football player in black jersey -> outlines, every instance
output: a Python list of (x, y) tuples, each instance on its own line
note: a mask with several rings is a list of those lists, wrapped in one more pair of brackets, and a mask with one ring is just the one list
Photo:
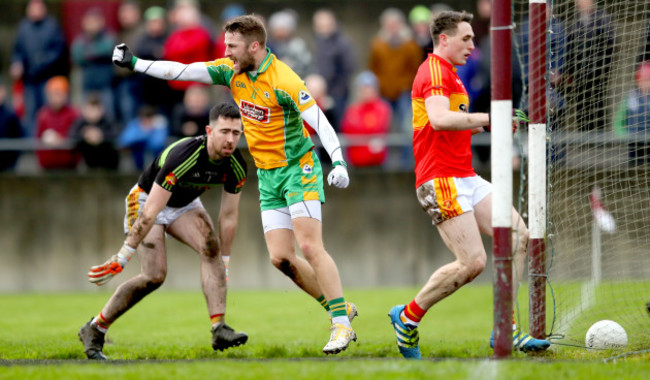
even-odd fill
[[(106, 360), (103, 350), (105, 332), (112, 323), (135, 304), (162, 284), (168, 271), (164, 238), (166, 233), (196, 250), (200, 257), (201, 282), (212, 324), (212, 346), (214, 350), (222, 350), (246, 343), (248, 336), (244, 333), (236, 332), (225, 323), (226, 291), (226, 279), (224, 263), (221, 257), (229, 255), (237, 226), (240, 192), (246, 180), (246, 164), (237, 148), (242, 132), (241, 116), (237, 107), (226, 103), (215, 105), (210, 113), (210, 123), (205, 127), (206, 135), (184, 138), (167, 147), (142, 174), (126, 198), (126, 214), (124, 224), (126, 239), (121, 249), (102, 265), (92, 267), (88, 273), (89, 281), (97, 285), (103, 285), (121, 272), (137, 249), (141, 266), (141, 273), (121, 284), (99, 314), (80, 329), (79, 336), (89, 359)], [(204, 191), (219, 185), (223, 185), (217, 230), (199, 198)]]

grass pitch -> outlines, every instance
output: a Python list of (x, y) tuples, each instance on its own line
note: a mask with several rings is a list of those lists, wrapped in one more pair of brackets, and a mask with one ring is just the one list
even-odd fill
[(348, 350), (334, 357), (326, 357), (320, 351), (329, 338), (329, 319), (323, 309), (306, 295), (297, 291), (229, 291), (227, 322), (236, 329), (250, 334), (247, 345), (222, 352), (213, 352), (210, 346), (210, 323), (201, 292), (174, 292), (158, 291), (143, 300), (113, 325), (108, 334), (109, 342), (104, 351), (113, 362), (100, 364), (87, 361), (76, 332), (90, 317), (98, 313), (111, 293), (79, 294), (34, 294), (0, 295), (0, 378), (79, 379), (93, 377), (124, 379), (203, 378), (214, 376), (233, 378), (355, 378), (420, 378), (440, 376), (451, 379), (478, 378), (539, 378), (540, 374), (552, 378), (646, 378), (650, 372), (650, 355), (634, 355), (606, 363), (602, 361), (621, 352), (587, 351), (583, 349), (552, 346), (549, 352), (539, 355), (513, 354), (512, 360), (492, 361), (488, 340), (492, 324), (492, 288), (488, 285), (473, 285), (464, 288), (431, 309), (420, 328), (421, 348), (424, 360), (416, 362), (402, 360), (397, 350), (387, 314), (393, 305), (411, 301), (418, 289), (346, 290), (346, 298), (358, 304), (360, 316), (352, 323), (359, 338)]

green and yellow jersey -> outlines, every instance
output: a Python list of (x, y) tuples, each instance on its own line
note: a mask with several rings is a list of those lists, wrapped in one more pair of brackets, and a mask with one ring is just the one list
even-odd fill
[(245, 136), (256, 165), (259, 169), (270, 169), (287, 166), (289, 162), (297, 161), (314, 146), (307, 131), (304, 127), (301, 112), (316, 104), (301, 78), (290, 68), (267, 49), (267, 55), (256, 73), (249, 72), (236, 74), (233, 68), (233, 63), (228, 57), (205, 63), (214, 84), (224, 85), (230, 88), (234, 99), (240, 108)]

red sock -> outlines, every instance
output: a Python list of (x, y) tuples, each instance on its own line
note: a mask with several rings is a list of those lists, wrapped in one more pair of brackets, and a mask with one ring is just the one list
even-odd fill
[(413, 300), (412, 302), (405, 306), (404, 313), (406, 317), (410, 320), (414, 322), (418, 322), (419, 323), (426, 313), (426, 310), (424, 310)]

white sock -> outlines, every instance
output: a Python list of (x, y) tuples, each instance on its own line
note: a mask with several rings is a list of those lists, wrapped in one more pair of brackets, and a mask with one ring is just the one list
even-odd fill
[(99, 326), (99, 324), (97, 324), (97, 317), (94, 317), (91, 323), (96, 329), (104, 334), (106, 334), (107, 330), (107, 328), (102, 328), (104, 327)]
[(351, 328), (351, 325), (349, 320), (347, 316), (338, 316), (332, 318), (332, 324), (341, 324), (349, 328)]

